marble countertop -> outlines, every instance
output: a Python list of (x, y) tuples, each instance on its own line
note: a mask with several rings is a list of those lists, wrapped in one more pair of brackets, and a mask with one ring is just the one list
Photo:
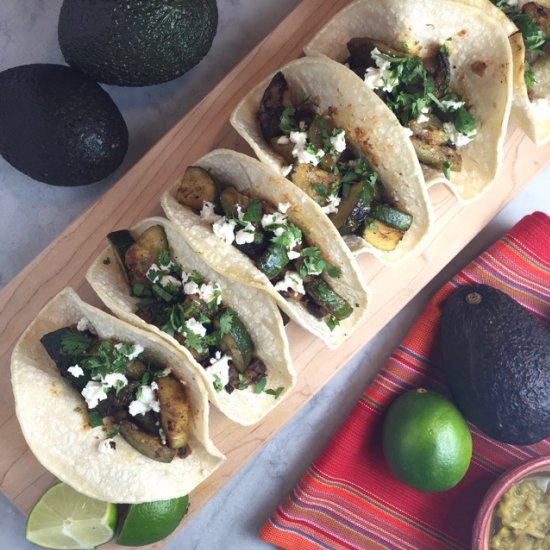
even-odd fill
[[(292, 419), (257, 455), (166, 544), (166, 549), (254, 549), (269, 548), (257, 536), (258, 529), (283, 497), (288, 493), (343, 420), (369, 381), (382, 366), (393, 349), (401, 340), (432, 293), (453, 274), (504, 233), (523, 216), (535, 210), (550, 212), (550, 168), (546, 169), (512, 202), (411, 302)], [(0, 234), (5, 236), (0, 242), (0, 288), (6, 284), (127, 170), (240, 60), (298, 4), (298, 0), (219, 0), (219, 30), (209, 55), (195, 68), (181, 78), (165, 84), (143, 88), (106, 87), (125, 117), (130, 133), (130, 147), (123, 165), (113, 176), (102, 182), (85, 187), (67, 188), (52, 187), (31, 180), (0, 159)], [(57, 43), (57, 19), (62, 0), (2, 0), (0, 7), (0, 71), (16, 65), (40, 62), (63, 63)], [(19, 550), (33, 548), (24, 538), (25, 518), (0, 494), (0, 548)]]

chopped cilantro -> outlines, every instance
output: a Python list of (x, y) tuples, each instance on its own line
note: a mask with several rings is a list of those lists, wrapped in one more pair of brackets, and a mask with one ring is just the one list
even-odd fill
[(213, 377), (213, 386), (216, 392), (220, 392), (223, 390), (223, 386), (220, 378), (219, 375), (215, 374)]
[(112, 425), (112, 429), (106, 434), (106, 438), (109, 439), (111, 439), (115, 437), (120, 431), (120, 423), (115, 423)]
[(239, 382), (237, 386), (237, 389), (242, 390), (246, 389), (249, 385), (249, 384), (245, 376), (241, 373), (239, 373), (238, 376), (238, 380)]
[(62, 350), (69, 355), (79, 355), (84, 354), (93, 343), (96, 340), (85, 333), (69, 333), (64, 335), (61, 341)]
[(441, 164), (441, 168), (445, 177), (449, 180), (450, 180), (451, 175), (450, 164), (448, 161), (443, 161)]
[(536, 82), (535, 76), (531, 66), (530, 65), (526, 60), (524, 63), (524, 79), (527, 90), (532, 90)]
[(326, 323), (330, 330), (333, 331), (339, 324), (339, 320), (335, 317), (331, 315), (327, 318)]
[(141, 283), (137, 283), (132, 286), (132, 295), (136, 297), (141, 297), (144, 293), (145, 289), (145, 285)]
[(267, 378), (263, 377), (255, 384), (254, 391), (255, 394), (259, 394), (263, 392), (265, 388), (267, 382)]
[(262, 200), (254, 198), (250, 202), (246, 212), (243, 217), (243, 220), (249, 222), (253, 223), (261, 221), (262, 216)]
[(298, 92), (298, 100), (300, 104), (306, 103), (310, 98), (308, 94), (302, 89), (301, 88)]
[(234, 320), (234, 313), (232, 310), (226, 309), (219, 318), (219, 328), (221, 335), (229, 333), (232, 327)]
[(94, 410), (89, 410), (88, 413), (88, 417), (90, 425), (93, 428), (104, 425), (103, 424), (103, 419), (99, 412)]
[(281, 394), (284, 390), (284, 387), (279, 387), (276, 389), (269, 389), (265, 390), (265, 393), (271, 395), (272, 395), (277, 399)]
[(462, 107), (455, 111), (454, 125), (457, 130), (464, 135), (469, 136), (476, 132), (476, 125), (474, 117), (462, 106)]
[(287, 108), (285, 108), (280, 118), (279, 127), (284, 134), (289, 134), (293, 131), (297, 131), (299, 128), (294, 117), (295, 115), (295, 110), (292, 106)]

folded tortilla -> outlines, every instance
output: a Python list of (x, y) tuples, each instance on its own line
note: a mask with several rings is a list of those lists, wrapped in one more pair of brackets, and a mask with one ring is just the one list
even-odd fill
[(152, 225), (161, 225), (164, 229), (175, 260), (180, 263), (185, 271), (196, 270), (209, 281), (218, 283), (222, 291), (222, 303), (235, 310), (252, 338), (257, 356), (263, 360), (267, 368), (267, 379), (266, 388), (285, 388), (278, 398), (265, 393), (254, 393), (254, 386), (241, 390), (235, 390), (230, 394), (223, 390), (217, 393), (207, 372), (193, 357), (189, 350), (177, 342), (174, 338), (153, 325), (147, 323), (134, 313), (139, 299), (131, 296), (129, 286), (116, 261), (104, 262), (108, 257), (112, 259), (113, 252), (110, 247), (106, 248), (91, 266), (86, 275), (87, 280), (103, 302), (116, 316), (141, 328), (151, 331), (185, 357), (185, 362), (191, 365), (204, 382), (211, 403), (230, 419), (242, 425), (249, 425), (257, 422), (279, 404), (296, 382), (296, 377), (292, 362), (281, 316), (274, 300), (264, 292), (250, 286), (239, 284), (221, 275), (208, 266), (185, 240), (174, 225), (164, 218), (156, 217), (141, 221), (130, 230), (137, 237)]
[[(66, 288), (50, 301), (26, 330), (15, 346), (11, 360), (11, 378), (15, 399), (15, 410), (24, 436), (31, 450), (42, 465), (60, 479), (82, 493), (100, 500), (116, 503), (134, 503), (175, 498), (188, 494), (217, 468), (225, 458), (210, 440), (208, 425), (209, 408), (206, 389), (193, 368), (156, 336), (121, 321), (83, 302), (72, 289)], [(109, 455), (98, 452), (98, 443), (107, 436), (101, 427), (91, 428), (88, 422), (85, 400), (61, 375), (59, 370), (40, 342), (42, 336), (59, 328), (77, 323), (82, 318), (86, 318), (100, 338), (141, 344), (149, 357), (170, 368), (186, 387), (186, 395), (190, 401), (192, 414), (189, 442), (191, 452), (185, 459), (175, 458), (171, 463), (162, 463), (146, 457), (136, 450), (119, 435), (115, 436), (116, 450)]]
[[(431, 204), (428, 197), (422, 171), (411, 142), (401, 129), (397, 119), (376, 94), (363, 84), (362, 80), (344, 66), (329, 59), (317, 57), (297, 59), (280, 68), (291, 89), (301, 89), (318, 102), (319, 113), (324, 113), (331, 107), (331, 119), (338, 128), (345, 130), (346, 140), (352, 144), (359, 154), (364, 155), (377, 172), (386, 192), (396, 206), (412, 215), (413, 222), (396, 248), (390, 251), (382, 251), (355, 234), (343, 237), (355, 256), (368, 251), (386, 263), (395, 263), (417, 248), (421, 241), (428, 233), (431, 221)], [(244, 98), (232, 114), (230, 120), (234, 128), (250, 145), (260, 160), (280, 173), (283, 166), (282, 159), (263, 138), (256, 116), (264, 91), (272, 79), (272, 74)]]
[[(211, 173), (214, 178), (223, 183), (232, 185), (242, 192), (269, 201), (274, 204), (289, 203), (288, 219), (302, 229), (311, 246), (316, 246), (321, 250), (326, 260), (341, 270), (340, 277), (327, 279), (332, 289), (353, 306), (353, 313), (331, 331), (325, 322), (312, 316), (302, 304), (285, 299), (275, 288), (266, 275), (260, 271), (249, 257), (232, 245), (226, 243), (214, 235), (211, 223), (205, 221), (191, 209), (178, 203), (175, 197), (179, 181), (161, 197), (161, 204), (169, 219), (174, 222), (189, 245), (214, 269), (226, 277), (262, 290), (274, 298), (278, 306), (301, 326), (320, 338), (331, 348), (335, 348), (344, 342), (351, 334), (365, 314), (367, 306), (367, 288), (355, 259), (335, 228), (316, 203), (289, 181), (258, 161), (246, 155), (228, 150), (214, 150), (194, 163)], [(263, 314), (258, 310), (258, 318)]]
[(507, 36), (498, 21), (470, 6), (450, 0), (357, 0), (339, 12), (313, 39), (304, 49), (307, 55), (325, 55), (341, 63), (348, 57), (347, 42), (354, 37), (370, 37), (398, 48), (403, 43), (418, 50), (418, 55), (423, 56), (435, 46), (446, 44), (450, 52), (451, 74), (450, 89), (462, 95), (476, 121), (477, 137), (459, 150), (462, 156), (462, 168), (460, 172), (453, 172), (450, 181), (438, 170), (423, 165), (427, 184), (444, 183), (462, 200), (474, 199), (495, 180), (502, 161), (503, 147), (512, 99), (512, 58)]
[[(550, 58), (546, 57), (532, 67), (536, 82), (533, 88), (533, 101), (529, 98), (524, 76), (525, 60), (525, 47), (522, 35), (513, 22), (497, 7), (489, 0), (461, 0), (465, 3), (481, 9), (500, 25), (502, 30), (508, 35), (512, 53), (513, 65), (513, 87), (512, 118), (518, 127), (537, 145), (542, 145), (550, 139)], [(550, 0), (537, 0), (538, 4), (550, 10)], [(518, 0), (518, 6), (523, 6), (529, 0)]]

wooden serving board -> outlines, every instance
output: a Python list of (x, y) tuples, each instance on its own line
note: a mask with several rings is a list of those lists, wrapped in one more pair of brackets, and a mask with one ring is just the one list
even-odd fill
[[(229, 114), (245, 94), (257, 83), (286, 62), (300, 55), (302, 47), (325, 22), (349, 1), (345, 0), (304, 1), (178, 124), (86, 212), (0, 292), (0, 364), (5, 382), (9, 376), (10, 355), (16, 340), (46, 302), (65, 286), (72, 286), (82, 298), (97, 306), (99, 302), (85, 281), (84, 274), (94, 258), (105, 245), (104, 236), (111, 230), (129, 227), (142, 218), (160, 213), (159, 197), (190, 164), (210, 150), (220, 146), (250, 152), (228, 123)], [(298, 374), (298, 384), (281, 405), (254, 427), (239, 427), (213, 409), (211, 416), (211, 435), (214, 442), (227, 457), (227, 461), (192, 494), (192, 514), (211, 498), (306, 402), (406, 304), (528, 183), (550, 158), (550, 145), (537, 148), (515, 128), (510, 128), (505, 147), (505, 162), (498, 180), (480, 200), (466, 205), (458, 203), (445, 187), (437, 186), (430, 190), (435, 216), (434, 228), (423, 249), (395, 268), (385, 267), (372, 257), (362, 256), (359, 262), (372, 294), (367, 317), (351, 338), (336, 351), (330, 352), (322, 343), (292, 322), (287, 328), (291, 352)], [(14, 404), (10, 383), (0, 385), (0, 489), (22, 512), (27, 512), (46, 488), (52, 484), (53, 478), (35, 459), (23, 439), (14, 412)]]

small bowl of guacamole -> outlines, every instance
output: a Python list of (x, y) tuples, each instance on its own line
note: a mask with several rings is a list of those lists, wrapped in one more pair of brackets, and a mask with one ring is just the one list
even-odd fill
[(477, 516), (473, 532), (472, 546), (474, 550), (550, 550), (550, 455), (530, 460), (507, 472), (495, 482), (486, 495)]

